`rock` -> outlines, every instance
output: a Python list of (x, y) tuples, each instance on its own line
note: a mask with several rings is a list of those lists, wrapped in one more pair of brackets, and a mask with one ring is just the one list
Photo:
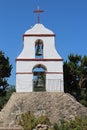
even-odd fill
[(45, 124), (38, 124), (35, 129), (36, 130), (48, 130), (49, 126)]

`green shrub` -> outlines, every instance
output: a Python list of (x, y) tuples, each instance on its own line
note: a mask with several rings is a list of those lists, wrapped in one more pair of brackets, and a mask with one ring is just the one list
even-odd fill
[(41, 115), (37, 120), (37, 124), (45, 124), (50, 125), (50, 121), (47, 116)]
[(22, 114), (21, 113), (21, 117), (19, 121), (18, 120), (18, 125), (21, 125), (24, 129), (25, 130), (31, 130), (37, 126), (37, 124), (45, 124), (49, 125), (50, 123), (49, 118), (48, 120), (47, 116), (41, 116), (38, 118), (37, 118), (32, 114), (30, 112), (26, 112)]
[(53, 129), (55, 130), (59, 130), (59, 124), (58, 123), (54, 123)]
[(55, 123), (53, 129), (56, 130), (87, 130), (87, 117), (76, 117), (75, 120), (67, 121), (61, 121), (60, 125), (59, 123)]
[(82, 98), (79, 102), (83, 105), (87, 107), (87, 101), (83, 99)]
[[(37, 118), (32, 114), (30, 112), (26, 112), (22, 114), (18, 124), (22, 126), (24, 129), (25, 130), (32, 130), (34, 128), (39, 124), (48, 124), (46, 125), (51, 126), (50, 120), (49, 120), (47, 116), (43, 116), (43, 115), (38, 118)], [(54, 123), (53, 128), (49, 130), (87, 130), (87, 117), (76, 117), (75, 120), (66, 121), (62, 120), (60, 122), (56, 123)]]
[(34, 115), (29, 112), (25, 112), (27, 113), (23, 113), (21, 116), (21, 119), (20, 119), (18, 124), (22, 126), (24, 129), (25, 130), (32, 130), (36, 125), (37, 120), (36, 119)]

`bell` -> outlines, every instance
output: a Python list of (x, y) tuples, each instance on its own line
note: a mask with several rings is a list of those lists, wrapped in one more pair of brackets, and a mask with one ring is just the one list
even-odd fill
[(43, 81), (41, 77), (42, 76), (38, 76), (37, 83), (37, 87), (44, 87)]
[(38, 56), (42, 55), (42, 53), (40, 47), (41, 46), (38, 46), (36, 52), (37, 57)]

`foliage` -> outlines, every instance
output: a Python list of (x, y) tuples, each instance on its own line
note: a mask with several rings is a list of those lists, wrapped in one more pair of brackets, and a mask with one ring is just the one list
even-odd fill
[(67, 92), (71, 94), (80, 102), (84, 105), (87, 106), (87, 56), (81, 57), (83, 56), (70, 54), (68, 57), (68, 61), (64, 62), (64, 88), (65, 92)]
[(17, 91), (15, 90), (15, 86), (11, 85), (12, 86), (9, 86), (6, 92), (6, 100), (8, 101), (13, 92)]
[(35, 128), (38, 124), (44, 124), (48, 125), (50, 130), (87, 130), (87, 117), (76, 117), (75, 120), (66, 121), (64, 120), (59, 121), (61, 122), (55, 123), (54, 123), (53, 127), (51, 127), (52, 125), (49, 120), (47, 116), (41, 116), (38, 118), (37, 118), (32, 114), (30, 112), (26, 112), (22, 114), (20, 119), (18, 125), (22, 126), (24, 129), (25, 130), (31, 130)]
[(11, 74), (12, 66), (10, 63), (9, 58), (5, 56), (5, 55), (1, 50), (0, 52), (0, 111), (2, 109), (5, 104), (8, 100), (13, 90), (13, 88), (10, 88), (8, 82), (9, 81), (7, 81)]
[(53, 127), (53, 130), (87, 130), (87, 117), (76, 117), (75, 120), (67, 121), (63, 121), (63, 119), (59, 125), (59, 123), (55, 123)]
[(14, 86), (10, 86), (6, 89), (6, 93), (5, 96), (0, 96), (0, 111), (2, 109), (9, 99), (12, 93), (15, 92), (15, 87)]
[(5, 56), (5, 55), (1, 50), (0, 52), (0, 96), (4, 96), (6, 93), (6, 89), (8, 86), (7, 78), (10, 77), (12, 68), (12, 65), (10, 65), (9, 60), (9, 58)]
[(20, 119), (18, 124), (22, 126), (24, 129), (25, 130), (32, 130), (36, 125), (37, 120), (36, 119), (34, 115), (29, 112), (26, 112), (21, 115), (21, 119)]
[(46, 117), (48, 116), (41, 116), (38, 118), (37, 118), (32, 114), (30, 112), (26, 112), (22, 114), (20, 120), (18, 121), (18, 125), (21, 125), (24, 129), (25, 130), (30, 130), (34, 129), (37, 125), (38, 124), (50, 124), (50, 122), (48, 118)]
[(46, 116), (41, 115), (37, 120), (37, 124), (45, 124), (50, 125), (50, 121), (48, 117)]

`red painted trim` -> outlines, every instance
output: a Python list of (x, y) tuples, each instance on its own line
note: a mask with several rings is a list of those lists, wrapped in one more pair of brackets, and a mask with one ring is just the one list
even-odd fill
[(54, 34), (24, 34), (23, 37), (32, 37), (36, 36), (39, 37), (37, 36), (42, 37), (54, 37), (56, 35)]
[(65, 74), (62, 72), (46, 72), (46, 74)]
[(18, 72), (15, 74), (33, 74), (33, 72)]
[[(44, 72), (47, 74), (65, 74), (62, 72)], [(33, 74), (33, 72), (18, 72), (15, 74)]]
[(28, 59), (18, 58), (20, 59), (16, 59), (16, 61), (63, 61), (63, 59), (37, 59), (31, 58), (33, 59)]

